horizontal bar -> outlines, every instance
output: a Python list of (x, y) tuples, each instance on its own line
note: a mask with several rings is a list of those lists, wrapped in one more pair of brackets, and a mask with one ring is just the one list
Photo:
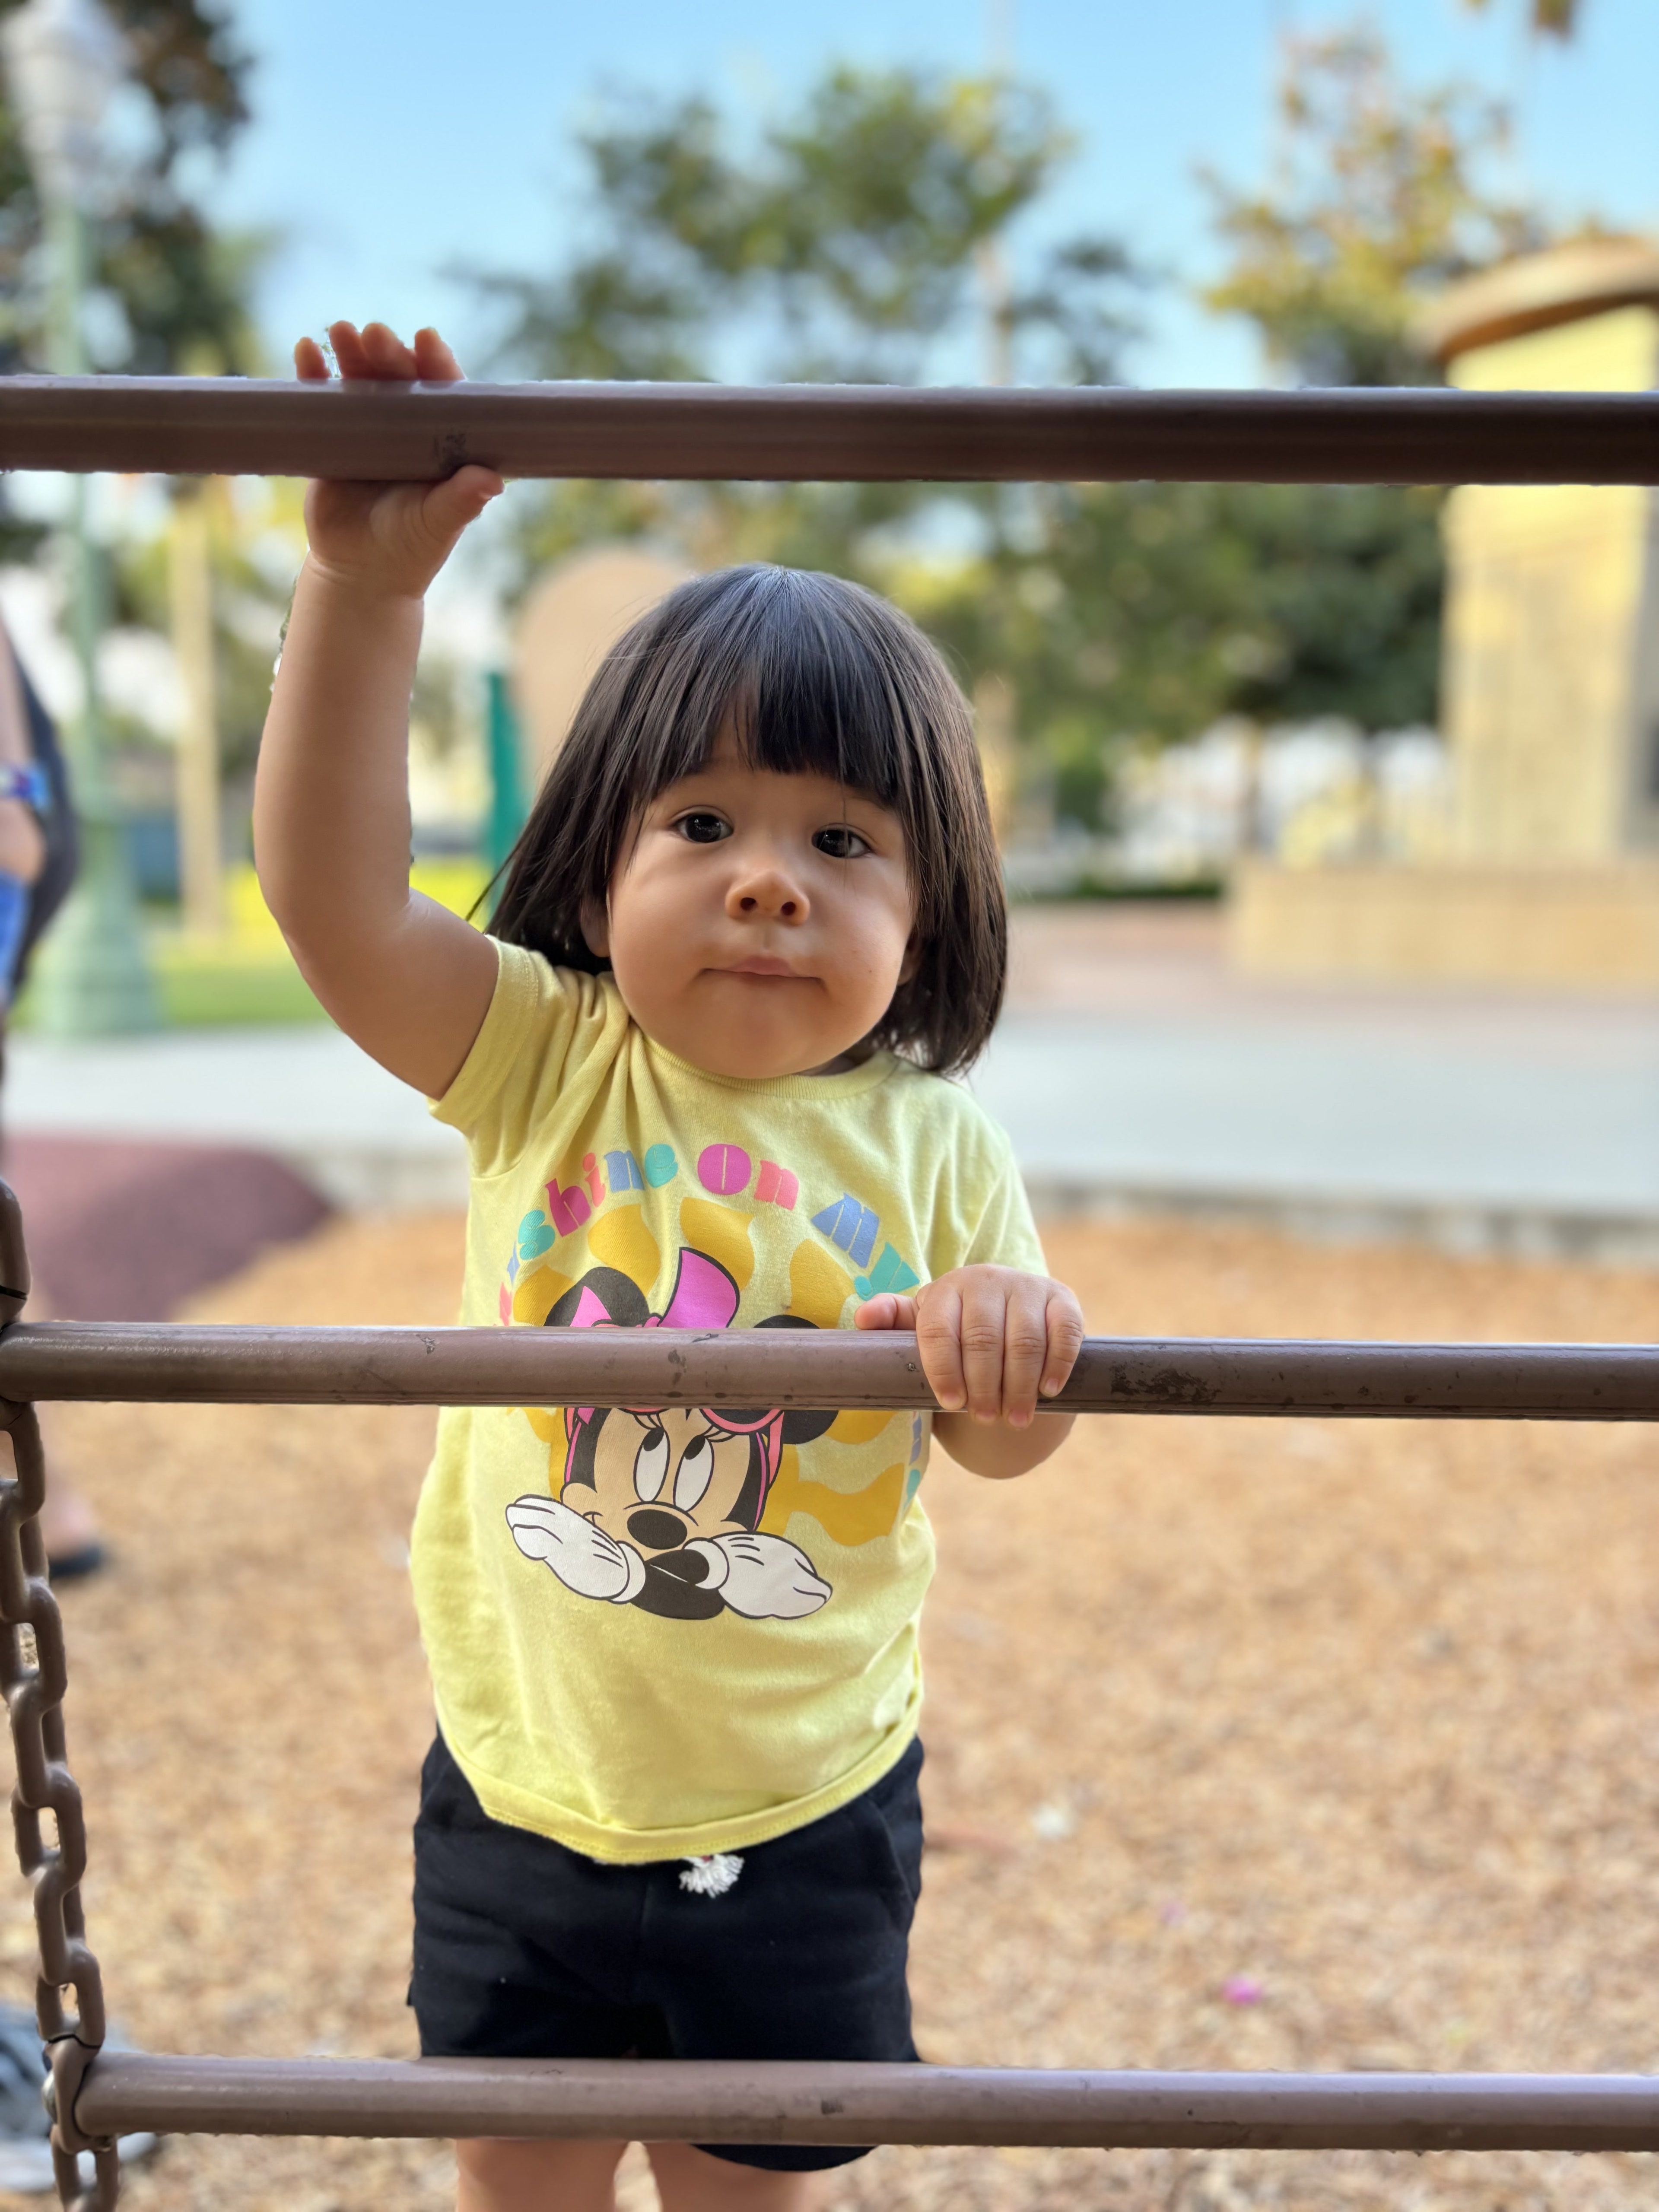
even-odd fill
[[(656, 1331), (511, 1328), (285, 1328), (47, 1322), (15, 1324), (0, 1334), (0, 1399), (228, 1403), (362, 1403), (934, 1408), (912, 1335), (897, 1332)], [(1659, 1346), (1462, 1344), (1092, 1338), (1085, 1341), (1070, 1382), (1051, 1409), (1075, 1413), (1604, 1420), (1659, 1420)]]
[(1659, 2081), (1644, 2076), (1342, 2075), (1042, 2071), (882, 2064), (637, 2061), (292, 2060), (171, 2057), (108, 2051), (94, 2061), (76, 2102), (76, 2121), (94, 2136), (132, 2132), (434, 2137), (489, 2136), (738, 2142), (1297, 2149), (1659, 2150)]
[(318, 476), (373, 480), (435, 478), (476, 461), (514, 477), (876, 481), (1243, 481), (1295, 483), (1659, 483), (1659, 394), (1471, 392), (1439, 389), (1260, 392), (783, 386), (745, 388), (703, 384), (317, 384), (228, 379), (0, 377), (0, 467), (51, 471)]

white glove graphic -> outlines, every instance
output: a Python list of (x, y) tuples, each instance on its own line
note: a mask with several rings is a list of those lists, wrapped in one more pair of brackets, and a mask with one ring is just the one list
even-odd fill
[(560, 1582), (575, 1595), (624, 1605), (643, 1588), (646, 1570), (641, 1554), (629, 1545), (621, 1543), (550, 1496), (522, 1497), (507, 1508), (506, 1517), (516, 1544), (526, 1557), (544, 1561)]
[(709, 1571), (702, 1587), (719, 1590), (729, 1608), (747, 1619), (797, 1619), (817, 1611), (832, 1595), (831, 1587), (818, 1577), (809, 1558), (792, 1542), (772, 1534), (741, 1533), (716, 1539), (693, 1540), (684, 1548), (704, 1559)]

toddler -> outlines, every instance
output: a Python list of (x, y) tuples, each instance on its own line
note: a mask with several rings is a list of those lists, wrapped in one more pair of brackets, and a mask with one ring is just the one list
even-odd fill
[[(759, 1407), (446, 1410), (416, 1516), (411, 1572), (438, 1711), (416, 1822), (413, 2004), (428, 2055), (914, 2060), (904, 1965), (921, 1871), (918, 1619), (934, 1551), (919, 1496), (933, 1434), (969, 1471), (1012, 1477), (1047, 1458), (1070, 1423), (1033, 1413), (1066, 1382), (1082, 1337), (1077, 1301), (1048, 1276), (1006, 1138), (953, 1083), (985, 1046), (1003, 994), (1006, 934), (999, 866), (965, 702), (932, 646), (891, 605), (838, 579), (753, 565), (696, 579), (638, 621), (600, 665), (517, 843), (488, 936), (410, 890), (406, 723), (426, 587), (501, 479), (473, 465), (434, 485), (313, 484), (301, 572), (259, 761), (254, 836), (263, 890), (309, 982), (341, 1027), (466, 1135), (472, 1173), (462, 1318), (471, 1325), (915, 1329), (939, 1415), (804, 1413)], [(656, 2145), (650, 2152), (666, 2212), (792, 2212), (813, 2202), (814, 2173), (864, 2154), (836, 2148)], [(459, 2145), (461, 2212), (600, 2212), (623, 2144), (477, 2141)], [(330, 334), (343, 376), (459, 376), (441, 339), (339, 324)], [(321, 351), (301, 343), (300, 374), (327, 377)]]

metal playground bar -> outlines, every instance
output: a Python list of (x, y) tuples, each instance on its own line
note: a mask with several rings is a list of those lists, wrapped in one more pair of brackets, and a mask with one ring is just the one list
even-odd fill
[(0, 468), (48, 471), (334, 476), (364, 480), (434, 479), (475, 461), (515, 477), (794, 481), (1233, 481), (1300, 483), (1659, 483), (1659, 394), (1474, 392), (1440, 389), (1358, 389), (1294, 392), (789, 386), (744, 388), (702, 384), (315, 384), (227, 379), (49, 378), (0, 377)]
[[(16, 1475), (0, 1483), (0, 1667), (16, 1757), (14, 1828), (40, 1935), (39, 2021), (50, 2051), (57, 2181), (70, 2212), (111, 2212), (120, 2185), (114, 2138), (126, 2130), (448, 2136), (457, 2134), (746, 2142), (1389, 2149), (1659, 2150), (1659, 2077), (1222, 2074), (659, 2062), (278, 2061), (105, 2052), (104, 1994), (81, 1911), (86, 1825), (64, 1747), (64, 1642), (37, 1520), (46, 1476), (33, 1403), (52, 1399), (262, 1403), (744, 1403), (902, 1409), (931, 1405), (911, 1339), (892, 1335), (207, 1328), (19, 1322), (29, 1282), (19, 1211), (0, 1184), (0, 1424), (11, 1436)], [(1373, 391), (1267, 393), (638, 386), (300, 386), (237, 380), (0, 378), (0, 468), (327, 475), (368, 480), (434, 478), (475, 460), (513, 475), (787, 480), (1659, 483), (1659, 395)], [(1090, 1413), (1617, 1421), (1659, 1419), (1659, 1347), (1091, 1340), (1056, 1408)]]

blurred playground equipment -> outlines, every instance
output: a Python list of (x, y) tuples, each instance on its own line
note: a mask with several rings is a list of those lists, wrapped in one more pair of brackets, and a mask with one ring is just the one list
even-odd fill
[(687, 566), (647, 550), (626, 545), (603, 545), (588, 549), (547, 570), (527, 596), (520, 612), (514, 636), (513, 686), (520, 727), (525, 793), (532, 793), (546, 765), (562, 741), (586, 686), (605, 653), (630, 624), (693, 572)]

